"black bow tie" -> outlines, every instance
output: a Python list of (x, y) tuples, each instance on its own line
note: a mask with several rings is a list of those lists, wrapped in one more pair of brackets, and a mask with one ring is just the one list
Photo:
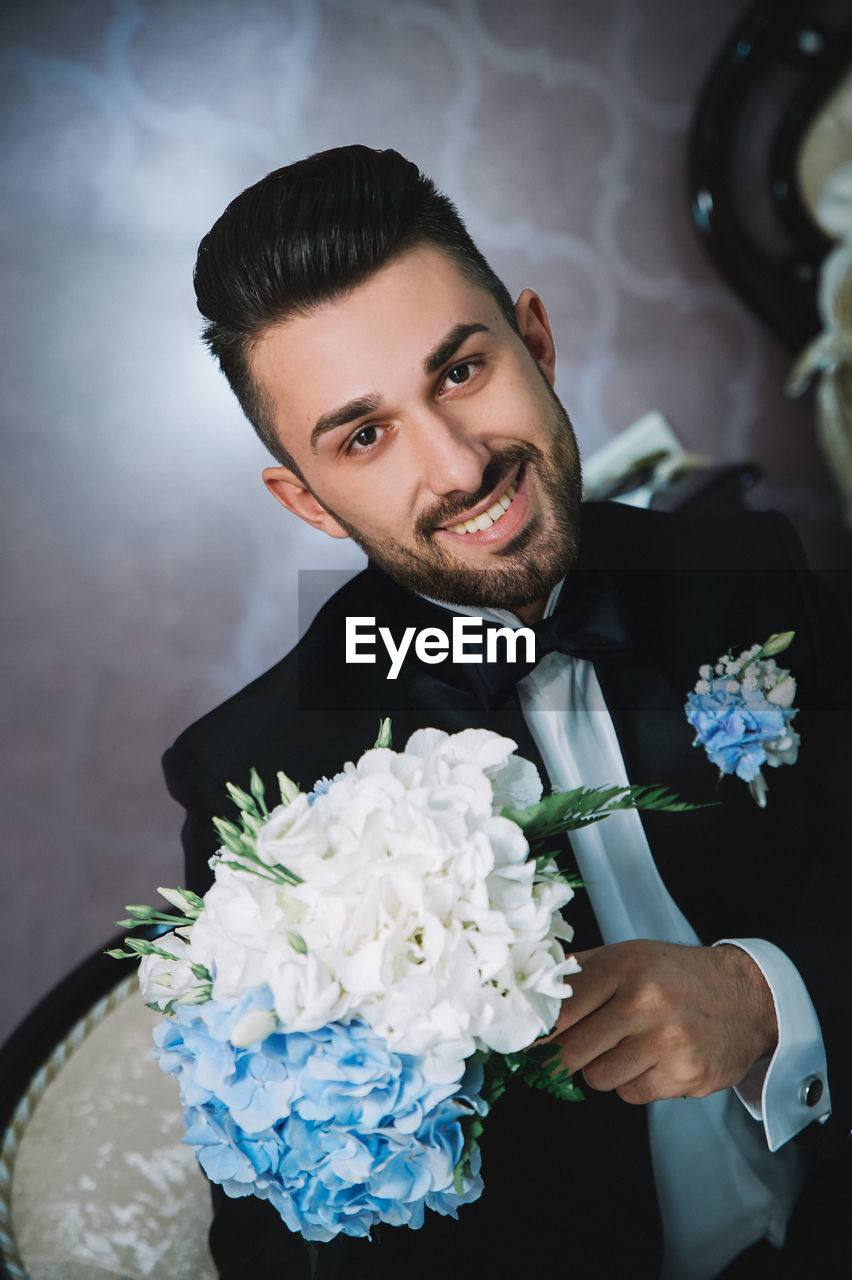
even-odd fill
[[(518, 682), (535, 668), (548, 653), (558, 651), (573, 657), (599, 661), (627, 657), (632, 649), (614, 587), (607, 577), (594, 570), (574, 569), (565, 580), (553, 614), (531, 628), (535, 635), (535, 661), (526, 661), (526, 645), (521, 638), (516, 647), (516, 661), (508, 662), (506, 643), (498, 638), (495, 649), (502, 657), (495, 661), (460, 665), (449, 661), (432, 668), (433, 674), (453, 685), (471, 687), (485, 708), (493, 709), (511, 696)], [(498, 629), (498, 624), (487, 621), (484, 632)]]

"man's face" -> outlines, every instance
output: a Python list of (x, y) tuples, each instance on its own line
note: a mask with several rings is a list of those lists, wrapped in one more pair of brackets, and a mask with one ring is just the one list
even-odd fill
[(537, 617), (543, 599), (574, 562), (580, 492), (579, 460), (570, 421), (551, 388), (555, 358), (545, 310), (536, 295), (526, 290), (515, 308), (523, 339), (508, 325), (493, 297), (471, 282), (448, 255), (428, 245), (406, 252), (346, 295), (267, 330), (251, 353), (252, 371), (268, 402), (277, 435), (302, 472), (302, 479), (285, 467), (267, 468), (263, 477), (276, 498), (304, 519), (334, 536), (351, 536), (383, 570), (405, 587), (446, 601), (506, 607)]

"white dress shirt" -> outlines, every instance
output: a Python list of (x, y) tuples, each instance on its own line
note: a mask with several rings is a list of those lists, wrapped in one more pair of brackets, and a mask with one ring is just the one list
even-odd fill
[[(757, 1062), (737, 1090), (724, 1090), (703, 1099), (672, 1099), (649, 1104), (652, 1160), (665, 1237), (663, 1280), (709, 1280), (746, 1248), (764, 1237), (779, 1248), (804, 1174), (804, 1155), (787, 1141), (814, 1119), (826, 1119), (830, 1111), (825, 1054), (818, 1020), (804, 982), (788, 957), (772, 944), (760, 939), (719, 939), (744, 949), (758, 964), (772, 992), (779, 1025), (778, 1045), (770, 1060)], [(522, 711), (555, 789), (629, 783), (621, 751), (592, 663), (551, 652), (517, 685)], [(605, 944), (639, 937), (700, 946), (697, 935), (672, 898), (658, 872), (637, 811), (625, 809), (571, 835), (571, 844)], [(509, 611), (435, 604), (515, 628), (521, 621)], [(816, 1078), (825, 1086), (818, 1106), (806, 1105), (807, 1085)], [(559, 590), (557, 585), (548, 600), (545, 617), (552, 612)]]

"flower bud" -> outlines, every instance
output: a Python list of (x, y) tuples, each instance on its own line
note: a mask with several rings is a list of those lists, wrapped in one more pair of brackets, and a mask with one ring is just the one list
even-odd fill
[(769, 637), (762, 648), (763, 655), (767, 657), (774, 656), (784, 651), (791, 643), (795, 634), (793, 630), (780, 633), (776, 633)]
[(286, 806), (292, 802), (300, 793), (299, 787), (280, 770), (277, 775), (282, 804)]

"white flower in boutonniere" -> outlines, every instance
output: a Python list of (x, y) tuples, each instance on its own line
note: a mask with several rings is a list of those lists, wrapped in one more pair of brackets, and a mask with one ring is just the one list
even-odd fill
[(774, 658), (788, 647), (794, 636), (793, 631), (773, 634), (763, 645), (755, 645), (735, 656), (729, 651), (712, 666), (706, 664), (700, 668), (698, 681), (686, 701), (686, 718), (697, 732), (693, 745), (703, 745), (712, 764), (718, 767), (721, 775), (734, 774), (748, 783), (751, 794), (761, 808), (765, 807), (768, 787), (760, 768), (765, 764), (774, 767), (797, 762), (800, 737), (790, 724), (797, 711), (792, 705), (796, 694), (796, 681), (789, 671), (778, 666)]

